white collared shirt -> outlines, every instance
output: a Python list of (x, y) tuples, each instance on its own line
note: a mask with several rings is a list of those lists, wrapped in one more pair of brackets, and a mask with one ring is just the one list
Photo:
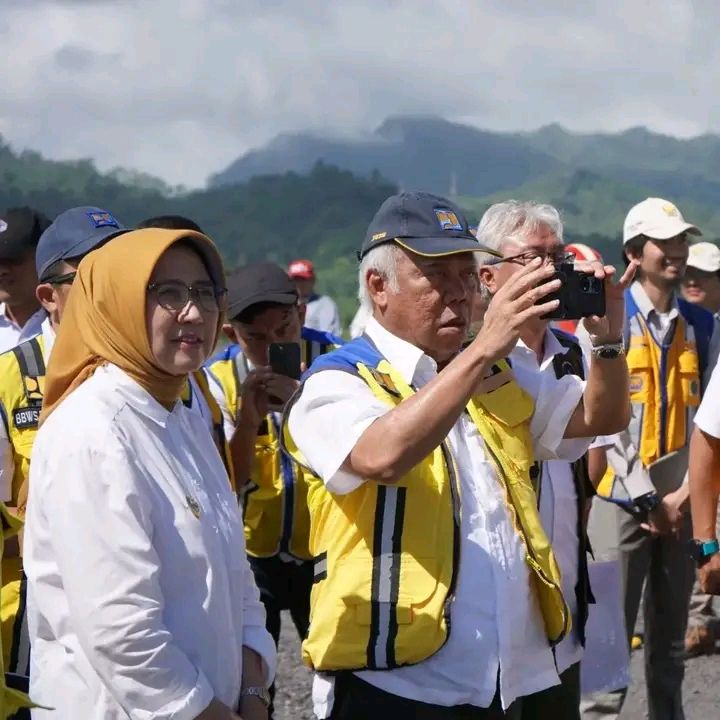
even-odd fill
[(326, 332), (339, 336), (342, 331), (338, 308), (335, 302), (329, 296), (323, 295), (313, 295), (306, 301), (306, 314), (304, 325), (307, 327)]
[(254, 649), (264, 660), (268, 685), (275, 674), (275, 645), (265, 626), (265, 614), (246, 557), (242, 520), (225, 471), (209, 431), (200, 416), (178, 401), (170, 413), (117, 366), (101, 367), (61, 403), (38, 432), (33, 453), (25, 542), (25, 568), (28, 578), (28, 620), (32, 648), (31, 693), (36, 702), (56, 709), (49, 711), (33, 710), (35, 717), (51, 720), (143, 718), (192, 720), (215, 698), (236, 709), (241, 687), (243, 645)]
[(22, 327), (18, 326), (15, 322), (8, 317), (6, 303), (0, 303), (0, 353), (4, 352), (11, 349), (17, 345), (41, 333), (41, 326), (43, 322), (47, 317), (45, 310), (41, 308), (34, 313)]
[[(417, 665), (385, 671), (365, 671), (357, 674), (364, 680), (388, 692), (427, 703), (450, 706), (467, 703), (488, 708), (497, 690), (498, 673), (502, 703), (506, 709), (515, 699), (558, 684), (558, 676), (535, 597), (531, 591), (525, 549), (512, 524), (502, 488), (485, 453), (483, 440), (472, 422), (463, 413), (447, 436), (459, 470), (462, 508), (460, 560), (448, 642), (435, 654)], [(365, 481), (340, 467), (368, 425), (391, 409), (374, 396), (363, 380), (346, 372), (329, 370), (310, 377), (289, 415), (289, 428), (298, 448), (333, 493), (348, 493)], [(570, 375), (551, 386), (535, 373), (518, 367), (516, 378), (535, 396), (536, 406), (531, 426), (536, 456), (543, 460), (560, 456), (573, 460), (584, 452), (585, 442), (563, 441), (564, 430), (582, 395), (585, 383)], [(371, 317), (365, 330), (382, 354), (410, 385), (420, 388), (437, 375), (436, 363), (419, 349), (390, 333)], [(317, 717), (326, 718), (332, 709), (333, 684), (330, 678), (317, 675), (312, 693)]]
[[(577, 495), (571, 463), (563, 460), (550, 460), (542, 463), (539, 490), (539, 508), (542, 524), (551, 542), (561, 572), (563, 593), (573, 617), (573, 630), (554, 648), (558, 672), (563, 672), (582, 659), (583, 648), (576, 631), (577, 608), (576, 587), (578, 579), (578, 555), (579, 551)], [(523, 377), (535, 374), (538, 382), (546, 382), (549, 386), (559, 384), (553, 363), (554, 356), (567, 354), (567, 348), (563, 346), (549, 328), (545, 333), (542, 362), (538, 363), (536, 354), (520, 339), (510, 356), (514, 370)], [(584, 441), (573, 441), (578, 451), (584, 443), (586, 450), (593, 438)], [(526, 389), (534, 395), (533, 388), (526, 385)], [(578, 459), (579, 455), (571, 458), (571, 462)]]

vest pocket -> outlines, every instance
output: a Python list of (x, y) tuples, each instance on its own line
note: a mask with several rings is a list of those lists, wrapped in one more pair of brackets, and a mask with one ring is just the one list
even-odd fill
[(643, 344), (630, 347), (627, 354), (627, 362), (630, 378), (630, 401), (633, 403), (647, 403), (650, 397), (652, 381), (652, 363), (650, 355), (651, 351), (649, 347)]
[(694, 350), (684, 350), (679, 357), (679, 368), (681, 380), (683, 399), (686, 406), (694, 407), (699, 405), (700, 401), (700, 389), (699, 366), (697, 354)]

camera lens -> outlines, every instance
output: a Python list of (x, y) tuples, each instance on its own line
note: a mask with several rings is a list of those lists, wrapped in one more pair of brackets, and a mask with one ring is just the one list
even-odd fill
[(586, 275), (582, 280), (580, 284), (581, 292), (588, 294), (599, 294), (601, 291), (601, 281), (593, 276)]

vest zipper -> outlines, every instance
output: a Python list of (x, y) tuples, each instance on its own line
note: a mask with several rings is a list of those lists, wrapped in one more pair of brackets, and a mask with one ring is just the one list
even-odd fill
[(452, 455), (447, 446), (446, 440), (440, 446), (448, 473), (452, 503), (453, 515), (453, 562), (452, 573), (445, 604), (444, 613), (448, 630), (445, 643), (451, 632), (451, 617), (450, 608), (455, 598), (455, 589), (460, 559), (460, 552), (461, 508), (458, 486), (458, 480)]

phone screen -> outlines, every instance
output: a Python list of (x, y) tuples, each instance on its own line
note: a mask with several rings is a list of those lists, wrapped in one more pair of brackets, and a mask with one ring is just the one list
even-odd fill
[(269, 350), (269, 359), (271, 368), (274, 373), (286, 376), (294, 379), (299, 380), (301, 375), (301, 358), (300, 345), (297, 343), (271, 343)]

